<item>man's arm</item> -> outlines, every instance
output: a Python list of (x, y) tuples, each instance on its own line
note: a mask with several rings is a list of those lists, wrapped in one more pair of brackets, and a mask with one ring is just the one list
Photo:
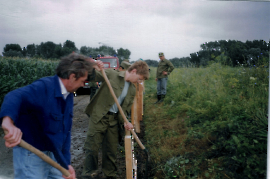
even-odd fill
[(157, 82), (158, 74), (158, 68), (157, 66), (156, 73), (156, 80)]
[(64, 157), (67, 162), (68, 165), (72, 164), (71, 163), (71, 155), (70, 151), (71, 145), (71, 131), (70, 131), (66, 138), (66, 139), (63, 146), (62, 152)]
[(104, 65), (102, 61), (98, 60), (94, 62), (97, 64), (93, 66), (95, 67), (94, 68), (92, 72), (90, 73), (89, 73), (87, 81), (88, 80), (94, 82), (103, 82), (104, 80), (104, 79), (100, 71), (104, 68)]
[[(37, 100), (39, 100), (42, 95), (39, 94), (45, 94), (44, 85), (42, 82), (35, 82), (35, 85), (32, 84), (12, 91), (8, 93), (5, 97), (1, 107), (0, 116), (0, 124), (2, 124), (2, 128), (9, 133), (3, 138), (7, 141), (5, 141), (5, 145), (8, 147), (13, 147), (19, 144), (21, 140), (22, 136), (22, 133), (20, 129), (15, 126), (16, 122), (19, 117), (21, 111), (26, 111), (26, 109), (36, 110), (35, 109), (35, 108), (37, 104)], [(36, 90), (38, 92), (33, 92)]]
[(169, 67), (167, 73), (167, 75), (171, 75), (169, 74), (174, 70), (174, 66), (173, 65), (169, 60), (168, 63), (167, 63)]

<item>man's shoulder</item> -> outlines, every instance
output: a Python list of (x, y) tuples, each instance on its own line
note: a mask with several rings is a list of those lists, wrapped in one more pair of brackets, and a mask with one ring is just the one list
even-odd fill
[(104, 71), (106, 71), (110, 73), (119, 73), (120, 71), (110, 68), (109, 68)]
[(106, 73), (108, 76), (109, 79), (111, 77), (124, 76), (125, 72), (126, 71), (120, 71), (113, 69), (106, 69)]
[(56, 80), (57, 78), (58, 80), (58, 76), (56, 75), (54, 76), (49, 76), (43, 77), (37, 80), (38, 81), (42, 81), (46, 83), (52, 82)]
[(170, 61), (166, 59), (165, 59), (161, 60), (160, 59), (159, 63), (166, 63)]
[(164, 59), (165, 62), (171, 62), (167, 59)]
[(165, 61), (168, 65), (168, 63), (171, 64), (172, 64), (170, 60), (165, 59), (163, 59), (167, 61)]
[(33, 82), (32, 85), (36, 85), (40, 86), (40, 85), (52, 88), (53, 87), (57, 84), (58, 80), (58, 76), (56, 75), (54, 76), (49, 76), (41, 78)]

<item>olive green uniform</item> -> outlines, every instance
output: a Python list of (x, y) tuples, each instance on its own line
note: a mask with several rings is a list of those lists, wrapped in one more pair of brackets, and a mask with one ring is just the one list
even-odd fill
[[(107, 176), (116, 176), (117, 168), (115, 164), (116, 157), (118, 144), (119, 131), (124, 132), (123, 122), (124, 122), (120, 112), (115, 114), (109, 112), (109, 110), (115, 102), (109, 90), (108, 86), (100, 72), (95, 72), (95, 81), (101, 81), (102, 83), (100, 88), (89, 104), (86, 108), (85, 113), (90, 116), (89, 125), (87, 136), (84, 147), (86, 151), (86, 158), (84, 164), (83, 175), (90, 174), (98, 169), (98, 150), (102, 144), (102, 167), (103, 173)], [(125, 71), (121, 72), (118, 72), (112, 69), (106, 69), (105, 72), (110, 82), (116, 96), (118, 98), (121, 94), (125, 84)], [(122, 103), (121, 106), (125, 114), (130, 111), (132, 106), (136, 91), (135, 85), (131, 83), (128, 89), (127, 94)]]
[(99, 86), (95, 83), (97, 82), (89, 82), (90, 89), (89, 87), (90, 93), (90, 101), (96, 93), (96, 91), (98, 87)]
[(156, 78), (166, 78), (167, 76), (167, 75), (163, 75), (162, 71), (163, 72), (164, 71), (168, 72), (168, 75), (174, 70), (174, 66), (173, 65), (169, 60), (165, 59), (164, 60), (160, 60), (160, 62), (159, 62), (156, 74)]
[[(167, 82), (168, 76), (173, 71), (174, 67), (172, 63), (168, 60), (167, 59), (163, 59), (162, 61), (161, 59), (158, 65), (156, 74), (157, 82), (157, 99), (158, 99), (156, 103), (161, 102), (164, 100), (166, 93)], [(167, 72), (167, 75), (165, 75), (164, 76), (163, 71)]]

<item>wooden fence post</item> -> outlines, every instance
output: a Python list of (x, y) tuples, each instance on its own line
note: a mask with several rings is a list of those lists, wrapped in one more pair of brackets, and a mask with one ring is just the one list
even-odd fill
[(133, 177), (132, 160), (132, 151), (131, 140), (131, 136), (130, 131), (126, 130), (125, 141), (125, 150), (126, 166), (126, 178), (128, 179), (132, 179)]
[[(134, 100), (131, 111), (131, 123), (133, 124), (135, 132), (138, 133), (140, 133), (140, 121), (142, 121), (143, 111), (143, 99), (144, 83), (137, 83), (135, 84), (136, 88), (136, 94), (134, 98)], [(126, 165), (126, 178), (128, 179), (132, 179), (137, 178), (137, 161), (134, 155), (134, 140), (131, 136), (131, 132), (126, 130), (125, 141), (125, 145)]]
[(144, 88), (143, 83), (137, 83), (136, 85), (135, 83), (136, 89), (136, 94), (134, 100), (134, 102), (132, 106), (131, 115), (131, 121), (134, 126), (135, 130), (136, 133), (140, 133), (140, 121), (142, 121), (143, 113), (143, 92)]
[(131, 135), (130, 131), (126, 130), (125, 141), (125, 147), (126, 165), (126, 178), (128, 179), (132, 179), (137, 178), (137, 161), (134, 154), (134, 140), (131, 136)]

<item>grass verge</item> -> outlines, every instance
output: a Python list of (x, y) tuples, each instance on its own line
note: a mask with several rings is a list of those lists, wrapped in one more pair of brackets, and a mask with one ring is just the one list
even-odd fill
[(163, 103), (155, 105), (156, 95), (155, 68), (151, 68), (151, 77), (146, 83), (144, 119), (145, 125), (145, 137), (147, 141), (147, 147), (150, 151), (151, 155), (154, 178), (261, 178), (265, 178), (266, 174), (267, 128), (268, 88), (268, 61), (262, 62), (256, 66), (241, 66), (234, 68), (215, 63), (206, 68), (181, 68), (175, 69), (169, 78), (166, 97)]

